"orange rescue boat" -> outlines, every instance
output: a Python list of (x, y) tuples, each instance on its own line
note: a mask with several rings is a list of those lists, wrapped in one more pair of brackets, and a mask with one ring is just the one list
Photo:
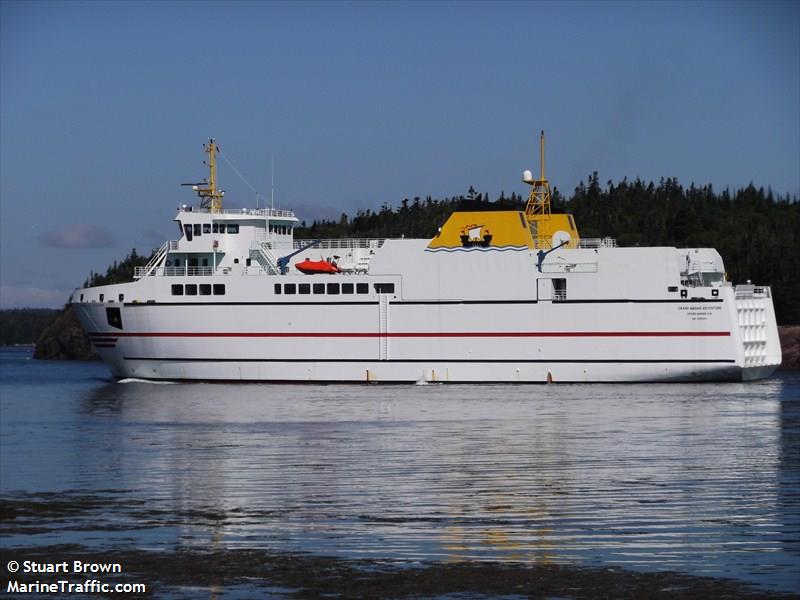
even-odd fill
[(332, 274), (339, 273), (340, 271), (335, 263), (330, 262), (326, 260), (313, 261), (306, 259), (294, 265), (301, 272), (305, 274)]

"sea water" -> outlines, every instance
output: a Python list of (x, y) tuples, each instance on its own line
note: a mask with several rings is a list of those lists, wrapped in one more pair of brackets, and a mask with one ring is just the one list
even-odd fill
[(350, 558), (384, 558), (403, 561), (485, 561), (615, 567), (643, 571), (669, 570), (696, 575), (738, 579), (766, 591), (800, 591), (800, 373), (783, 373), (764, 381), (742, 384), (558, 385), (385, 385), (154, 384), (135, 380), (113, 381), (101, 363), (34, 361), (28, 349), (0, 350), (0, 500), (53, 500), (81, 508), (42, 518), (36, 527), (2, 527), (3, 548), (75, 544), (98, 549), (255, 548)]

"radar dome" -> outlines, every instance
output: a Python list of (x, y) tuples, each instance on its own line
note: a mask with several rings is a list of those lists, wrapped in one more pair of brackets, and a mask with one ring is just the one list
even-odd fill
[(552, 246), (555, 247), (563, 243), (567, 243), (567, 244), (571, 241), (571, 237), (568, 232), (563, 230), (559, 230), (554, 233), (552, 237)]

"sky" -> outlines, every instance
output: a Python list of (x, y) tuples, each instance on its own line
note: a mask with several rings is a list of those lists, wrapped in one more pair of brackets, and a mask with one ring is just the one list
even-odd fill
[(403, 198), (458, 196), (472, 186), (494, 198), (501, 192), (528, 195), (522, 169), (538, 170), (538, 131), (547, 132), (547, 178), (567, 195), (594, 170), (601, 180), (678, 178), (680, 183), (737, 189), (750, 183), (800, 197), (800, 2), (321, 2), (22, 2), (0, 1), (0, 307), (59, 307), (92, 270), (101, 272), (135, 246), (143, 254), (178, 236), (174, 219), (176, 206), (196, 200), (180, 183), (205, 177), (203, 142), (213, 136), (224, 154), (218, 172), (226, 207), (254, 206), (270, 199), (273, 160), (275, 207), (294, 209), (303, 220), (400, 204)]

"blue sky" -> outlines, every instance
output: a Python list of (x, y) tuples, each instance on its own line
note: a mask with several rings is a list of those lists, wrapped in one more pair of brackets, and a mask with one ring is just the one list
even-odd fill
[[(175, 235), (174, 207), (195, 198), (178, 184), (204, 177), (202, 143), (213, 135), (227, 158), (266, 199), (270, 194), (270, 160), (276, 159), (276, 207), (295, 208), (302, 219), (398, 204), (405, 197), (459, 195), (471, 186), (494, 197), (501, 191), (527, 193), (520, 171), (538, 165), (538, 130), (548, 133), (547, 174), (552, 183), (567, 194), (594, 169), (607, 179), (677, 177), (680, 182), (739, 188), (752, 181), (782, 194), (800, 195), (800, 2), (441, 3), (113, 2), (0, 2), (0, 301), (0, 306), (59, 306), (92, 269), (99, 272), (134, 246), (144, 253)], [(227, 206), (254, 206), (253, 191), (222, 160), (220, 176)]]

